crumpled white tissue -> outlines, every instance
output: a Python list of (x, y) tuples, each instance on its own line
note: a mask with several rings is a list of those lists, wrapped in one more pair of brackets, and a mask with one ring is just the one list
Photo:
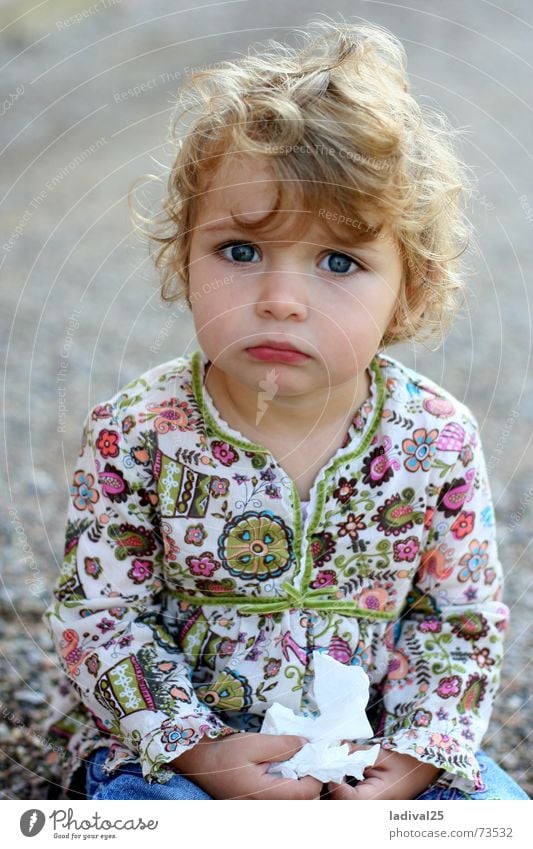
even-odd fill
[(377, 743), (371, 749), (349, 753), (349, 745), (340, 743), (342, 739), (364, 741), (374, 735), (365, 713), (369, 692), (369, 678), (361, 667), (344, 665), (325, 653), (314, 651), (313, 656), (314, 670), (313, 693), (320, 715), (316, 717), (309, 715), (296, 715), (293, 710), (278, 703), (274, 704), (267, 710), (260, 733), (298, 735), (306, 738), (310, 741), (289, 760), (282, 762), (273, 762), (268, 769), (269, 773), (292, 779), (308, 775), (325, 783), (331, 781), (341, 783), (346, 775), (361, 779), (365, 768), (375, 763), (380, 748)]

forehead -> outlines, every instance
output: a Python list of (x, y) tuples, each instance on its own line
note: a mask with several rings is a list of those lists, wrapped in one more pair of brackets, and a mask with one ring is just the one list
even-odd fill
[(347, 246), (372, 242), (382, 234), (386, 227), (382, 217), (367, 204), (356, 204), (362, 210), (358, 213), (354, 208), (351, 212), (333, 208), (332, 202), (323, 201), (326, 205), (320, 206), (320, 188), (316, 183), (312, 187), (312, 191), (306, 192), (306, 185), (297, 179), (281, 180), (274, 169), (264, 157), (235, 153), (222, 158), (220, 164), (205, 177), (199, 194), (195, 227), (211, 232), (249, 227), (255, 232), (275, 232), (281, 238), (301, 238), (301, 234), (310, 230)]

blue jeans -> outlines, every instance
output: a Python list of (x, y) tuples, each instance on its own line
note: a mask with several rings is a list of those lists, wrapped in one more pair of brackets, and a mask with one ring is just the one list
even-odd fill
[[(149, 783), (143, 778), (139, 764), (125, 764), (111, 775), (105, 774), (101, 768), (107, 757), (108, 748), (100, 748), (93, 752), (87, 762), (86, 791), (88, 798), (98, 800), (129, 800), (138, 799), (161, 800), (208, 800), (212, 798), (193, 782), (176, 772), (167, 784)], [(441, 799), (450, 800), (472, 799), (477, 800), (505, 800), (509, 799), (528, 800), (527, 794), (496, 763), (480, 750), (477, 754), (485, 787), (470, 796), (456, 789), (449, 789), (437, 783), (430, 785), (417, 799), (429, 800)]]

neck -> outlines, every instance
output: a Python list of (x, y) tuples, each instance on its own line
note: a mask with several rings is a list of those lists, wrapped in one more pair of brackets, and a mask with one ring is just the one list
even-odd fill
[(282, 396), (270, 393), (265, 381), (258, 390), (252, 390), (210, 363), (205, 381), (206, 388), (223, 418), (233, 427), (258, 442), (263, 442), (267, 434), (270, 442), (289, 442), (296, 439), (300, 442), (310, 439), (316, 442), (323, 434), (329, 440), (336, 435), (342, 436), (348, 429), (349, 423), (356, 411), (370, 394), (370, 380), (367, 369), (347, 383), (319, 389), (306, 395)]

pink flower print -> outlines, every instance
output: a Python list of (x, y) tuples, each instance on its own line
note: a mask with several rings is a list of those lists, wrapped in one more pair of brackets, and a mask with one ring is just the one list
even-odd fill
[(440, 620), (436, 617), (432, 617), (420, 622), (419, 626), (419, 630), (423, 633), (439, 633), (442, 629), (442, 624)]
[(151, 577), (153, 570), (153, 566), (151, 561), (143, 559), (134, 559), (132, 567), (128, 571), (128, 576), (132, 579), (135, 584), (141, 584), (149, 578)]
[(102, 572), (102, 568), (101, 563), (99, 558), (86, 557), (84, 560), (84, 567), (86, 574), (96, 579)]
[(279, 486), (270, 484), (265, 488), (265, 492), (269, 497), (277, 499), (281, 499), (281, 492)]
[(398, 541), (393, 543), (394, 561), (405, 561), (412, 562), (414, 561), (419, 550), (419, 544), (417, 538), (414, 536), (409, 536), (404, 540)]
[(74, 475), (73, 484), (70, 488), (71, 495), (74, 496), (73, 502), (77, 510), (82, 511), (86, 509), (93, 513), (93, 504), (99, 500), (99, 494), (97, 490), (93, 488), (95, 480), (93, 475), (82, 470), (77, 470)]
[(317, 573), (316, 578), (312, 581), (310, 585), (313, 589), (317, 589), (328, 586), (334, 586), (337, 582), (337, 576), (334, 570), (322, 570)]
[(475, 512), (467, 511), (462, 511), (450, 527), (451, 532), (456, 539), (462, 539), (471, 533), (474, 527)]
[(424, 428), (418, 428), (413, 433), (413, 438), (403, 440), (402, 445), (403, 451), (410, 456), (404, 462), (405, 468), (411, 472), (417, 472), (420, 468), (424, 471), (428, 471), (431, 466), (431, 461), (435, 451), (435, 441), (439, 433), (438, 428), (428, 431)]
[(448, 698), (459, 695), (461, 689), (462, 681), (461, 677), (457, 675), (453, 675), (441, 679), (435, 691), (442, 698)]
[(211, 495), (215, 498), (226, 495), (228, 491), (229, 482), (226, 478), (222, 478), (217, 476), (212, 476), (210, 483), (210, 491)]
[(373, 589), (365, 590), (359, 595), (359, 606), (369, 610), (385, 610), (388, 602), (388, 594), (386, 589), (379, 586)]
[(207, 532), (205, 531), (204, 527), (201, 523), (197, 525), (189, 525), (186, 530), (185, 537), (185, 543), (191, 543), (198, 546), (202, 545), (207, 536)]
[(215, 571), (220, 567), (220, 563), (214, 559), (212, 552), (206, 551), (197, 557), (191, 556), (186, 557), (186, 562), (192, 575), (206, 577), (210, 578)]
[(448, 735), (439, 733), (433, 733), (430, 737), (429, 745), (432, 746), (443, 749), (446, 751), (454, 750), (458, 748), (458, 744), (453, 738)]
[(413, 723), (420, 727), (427, 727), (431, 721), (432, 715), (431, 713), (423, 709), (417, 710), (413, 716)]
[(459, 581), (464, 582), (470, 580), (474, 582), (479, 581), (481, 572), (488, 563), (488, 541), (479, 542), (478, 540), (471, 540), (469, 547), (469, 552), (460, 559), (459, 565), (463, 567), (457, 576)]
[(239, 456), (236, 450), (227, 443), (219, 440), (214, 440), (211, 444), (214, 457), (226, 466), (230, 466), (238, 460)]

